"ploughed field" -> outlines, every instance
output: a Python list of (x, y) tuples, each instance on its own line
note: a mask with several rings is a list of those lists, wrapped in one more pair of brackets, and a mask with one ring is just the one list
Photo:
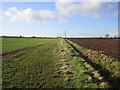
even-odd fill
[(118, 44), (119, 41), (120, 43), (120, 39), (89, 39), (85, 38), (87, 39), (68, 39), (80, 45), (85, 47), (86, 48), (94, 50), (107, 55), (113, 57), (120, 58), (120, 49), (118, 47), (119, 42)]
[(82, 46), (75, 43), (71, 40), (65, 39), (55, 39), (25, 38), (3, 38), (2, 41), (3, 41), (2, 46), (2, 59), (0, 59), (0, 63), (2, 63), (2, 87), (5, 88), (114, 88), (119, 88), (119, 81), (118, 81), (120, 77), (120, 63), (118, 59), (113, 57), (110, 57), (104, 54), (100, 54), (100, 53), (91, 49), (88, 49)]

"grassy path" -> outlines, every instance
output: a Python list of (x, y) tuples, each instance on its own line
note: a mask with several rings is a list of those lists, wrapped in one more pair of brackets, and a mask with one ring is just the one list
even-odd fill
[(104, 78), (100, 75), (98, 71), (94, 69), (91, 65), (86, 62), (83, 58), (79, 57), (79, 54), (63, 39), (57, 39), (38, 47), (35, 47), (21, 51), (13, 55), (9, 58), (3, 59), (3, 88), (14, 88), (12, 87), (21, 88), (59, 88), (57, 87), (66, 88), (96, 88), (109, 87), (108, 83), (104, 81)]
[(120, 70), (120, 66), (119, 62), (120, 63), (118, 59), (109, 57), (105, 55), (99, 53), (95, 51), (93, 51), (89, 49), (87, 49), (68, 40), (67, 41), (74, 49), (75, 50), (79, 53), (79, 55), (83, 58), (93, 67), (97, 70), (98, 70), (98, 71), (100, 74), (101, 75), (105, 78), (105, 82), (106, 81), (109, 83), (110, 87), (115, 88), (120, 88), (119, 85), (120, 76), (120, 72), (119, 68)]

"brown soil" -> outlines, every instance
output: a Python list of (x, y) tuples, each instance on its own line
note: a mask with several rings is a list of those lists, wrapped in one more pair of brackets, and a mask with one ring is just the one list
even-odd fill
[(99, 52), (100, 53), (105, 54), (112, 57), (120, 58), (120, 50), (118, 46), (120, 45), (118, 45), (120, 40), (120, 39), (87, 39), (89, 38), (84, 39), (86, 38), (82, 39), (78, 38), (80, 39), (69, 39), (67, 40), (71, 40), (71, 41), (76, 43), (86, 48), (94, 50)]

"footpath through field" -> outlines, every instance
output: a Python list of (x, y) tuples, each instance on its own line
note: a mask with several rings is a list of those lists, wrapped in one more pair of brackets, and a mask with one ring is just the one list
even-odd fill
[(94, 69), (98, 70), (98, 71), (104, 78), (109, 84), (111, 88), (120, 88), (119, 86), (120, 80), (120, 63), (119, 59), (115, 58), (112, 58), (104, 54), (102, 54), (96, 51), (89, 49), (87, 49), (84, 47), (72, 42), (73, 41), (66, 40), (66, 42), (67, 42), (73, 47), (75, 51), (79, 53), (80, 57), (84, 58), (84, 60), (90, 64)]
[(53, 40), (48, 43), (44, 44), (41, 46), (33, 47), (16, 53), (8, 58), (4, 58), (2, 64), (3, 62), (3, 88), (48, 88), (59, 88), (57, 87), (66, 88), (99, 88), (110, 87), (109, 84), (99, 72), (99, 71), (93, 68), (84, 58), (80, 57), (79, 53), (75, 51), (73, 47), (63, 39), (57, 39)]

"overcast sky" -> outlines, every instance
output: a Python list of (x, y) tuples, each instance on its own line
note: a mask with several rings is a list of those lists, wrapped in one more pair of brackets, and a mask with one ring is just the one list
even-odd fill
[(2, 3), (2, 11), (3, 15), (2, 20), (2, 30), (1, 34), (4, 35), (13, 35), (32, 36), (60, 36), (64, 35), (64, 31), (68, 32), (67, 33), (67, 36), (103, 36), (107, 33), (108, 33), (112, 36), (116, 35), (118, 32), (118, 3), (116, 2), (6, 2)]

